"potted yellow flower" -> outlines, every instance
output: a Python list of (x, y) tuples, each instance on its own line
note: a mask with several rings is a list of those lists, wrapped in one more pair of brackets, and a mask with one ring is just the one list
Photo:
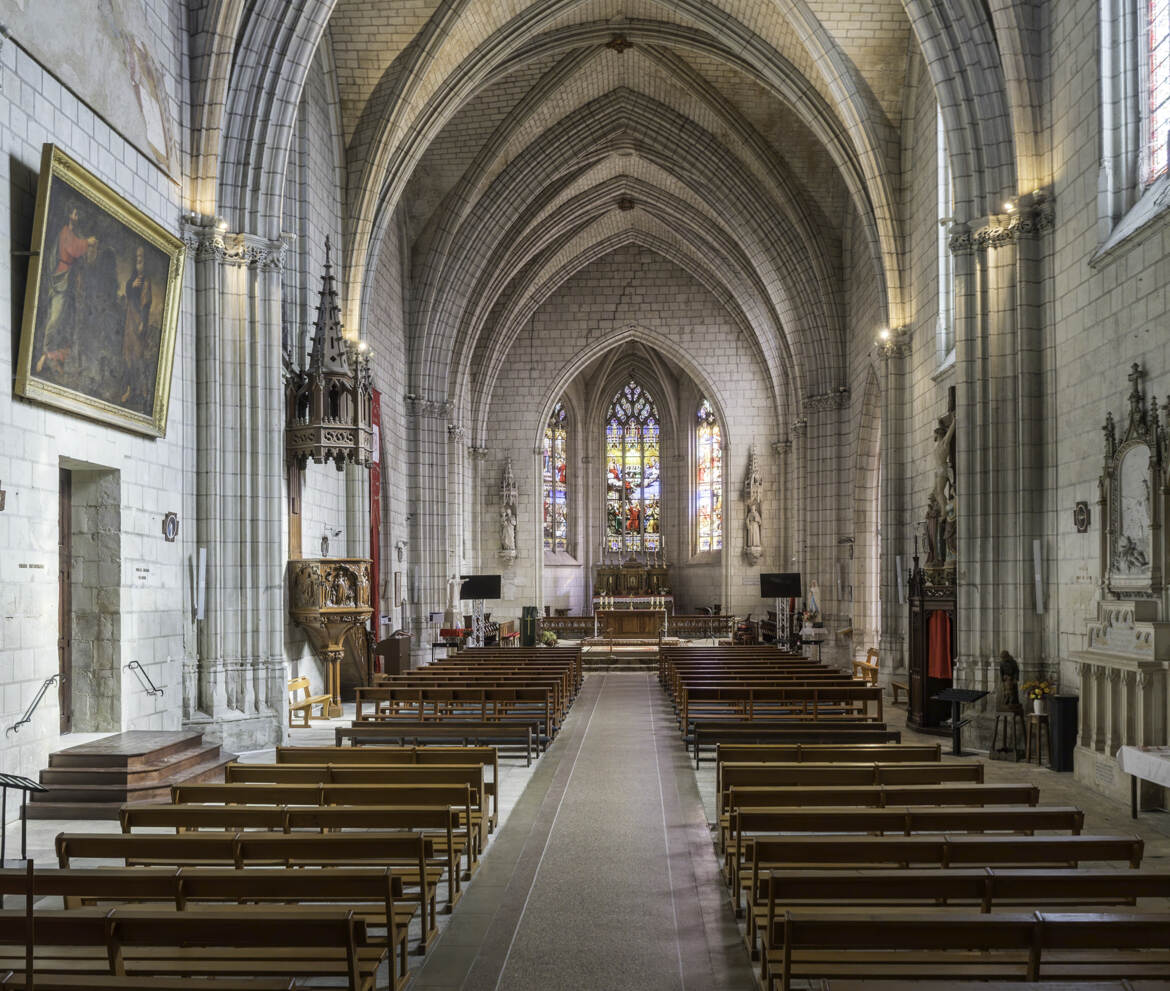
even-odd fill
[(1047, 714), (1047, 698), (1054, 690), (1053, 685), (1046, 680), (1032, 680), (1024, 683), (1020, 690), (1025, 698), (1031, 700), (1033, 711), (1037, 714), (1042, 715)]

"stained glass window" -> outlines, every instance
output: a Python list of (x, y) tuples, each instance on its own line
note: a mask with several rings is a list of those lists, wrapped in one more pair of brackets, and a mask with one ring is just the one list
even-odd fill
[(697, 550), (701, 552), (722, 549), (722, 457), (721, 430), (714, 411), (705, 397), (698, 407), (696, 433), (696, 482), (695, 487), (697, 534)]
[(1170, 138), (1170, 0), (1148, 0), (1148, 117), (1146, 130), (1147, 166), (1145, 179), (1148, 184), (1167, 171), (1167, 143)]
[(614, 397), (607, 415), (606, 438), (607, 479), (606, 484), (606, 546), (608, 550), (622, 552), (655, 552), (661, 550), (661, 439), (659, 419), (652, 397), (632, 380)]
[(568, 547), (567, 462), (567, 412), (562, 402), (557, 402), (546, 425), (543, 446), (543, 518), (544, 548), (549, 551), (566, 551)]

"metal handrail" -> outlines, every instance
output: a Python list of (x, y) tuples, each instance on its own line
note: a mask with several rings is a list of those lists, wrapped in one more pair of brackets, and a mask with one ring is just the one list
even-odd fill
[(11, 733), (18, 731), (20, 727), (30, 722), (33, 714), (43, 698), (49, 687), (53, 685), (60, 676), (59, 672), (46, 679), (41, 685), (37, 693), (32, 702), (25, 712), (22, 718), (13, 725), (6, 729), (6, 736)]
[(133, 660), (126, 666), (128, 670), (135, 670), (139, 677), (146, 682), (147, 688), (145, 689), (147, 696), (160, 696), (165, 694), (165, 689), (156, 687), (144, 668), (139, 661)]

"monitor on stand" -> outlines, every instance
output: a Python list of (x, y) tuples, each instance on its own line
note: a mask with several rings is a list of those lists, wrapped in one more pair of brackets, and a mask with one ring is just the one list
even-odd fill
[(472, 631), (470, 641), (471, 646), (480, 647), (484, 646), (485, 632), (484, 611), (483, 604), (485, 599), (501, 599), (501, 575), (461, 575), (462, 582), (460, 600), (472, 600)]
[[(787, 600), (800, 597), (802, 593), (801, 588), (801, 577), (799, 573), (760, 573), (761, 598), (774, 598), (776, 602), (777, 630), (776, 638), (778, 648), (786, 649), (791, 646), (792, 631), (789, 625), (789, 615), (787, 605)], [(785, 608), (780, 608), (783, 599)]]

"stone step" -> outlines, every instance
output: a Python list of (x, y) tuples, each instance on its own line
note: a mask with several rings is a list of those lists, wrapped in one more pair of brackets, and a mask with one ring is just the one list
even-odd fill
[(129, 784), (140, 786), (166, 781), (218, 756), (221, 749), (220, 745), (201, 743), (197, 746), (183, 751), (171, 753), (149, 764), (136, 762), (133, 766), (120, 765), (104, 766), (59, 766), (50, 759), (50, 767), (40, 771), (40, 783), (47, 785), (97, 784)]
[(129, 802), (166, 802), (170, 800), (171, 784), (223, 781), (225, 766), (236, 758), (235, 754), (216, 754), (215, 756), (163, 782), (136, 787), (128, 784), (86, 784), (50, 785), (48, 792), (31, 794), (26, 809), (27, 819), (116, 819), (121, 806)]

